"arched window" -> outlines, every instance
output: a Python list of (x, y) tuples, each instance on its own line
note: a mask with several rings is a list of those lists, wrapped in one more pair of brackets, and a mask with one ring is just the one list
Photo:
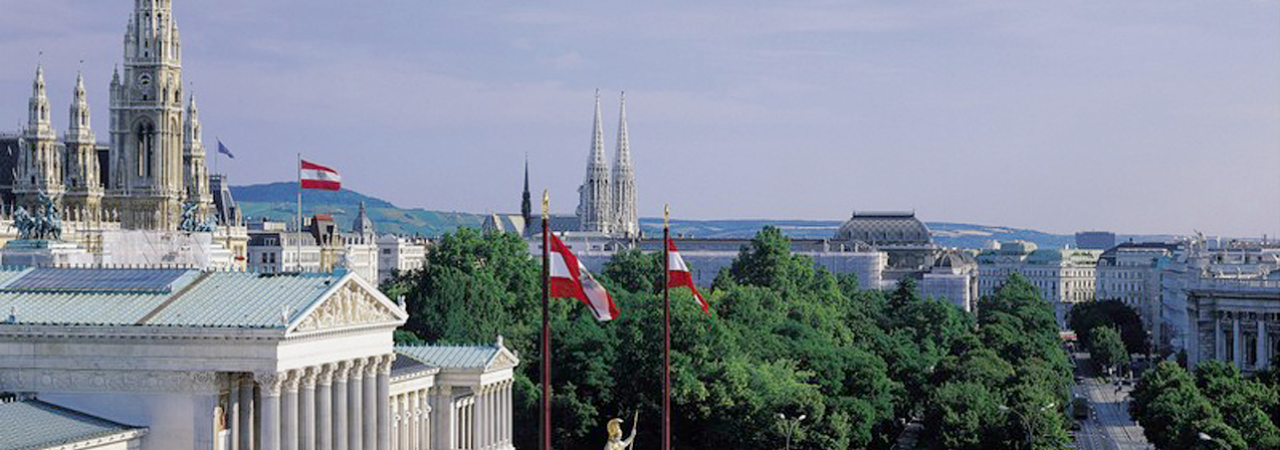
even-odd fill
[(155, 130), (154, 125), (149, 122), (143, 122), (138, 125), (136, 132), (136, 145), (135, 156), (137, 164), (137, 175), (142, 178), (148, 178), (152, 176), (151, 170), (155, 152)]

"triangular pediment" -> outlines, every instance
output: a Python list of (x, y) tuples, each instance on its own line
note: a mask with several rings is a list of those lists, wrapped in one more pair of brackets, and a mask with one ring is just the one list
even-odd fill
[(498, 350), (486, 365), (485, 372), (513, 368), (519, 364), (519, 358), (507, 348), (500, 346)]
[(356, 275), (348, 275), (338, 282), (304, 313), (295, 318), (288, 330), (288, 334), (340, 329), (352, 327), (372, 325), (401, 325), (407, 320), (407, 314), (380, 292)]

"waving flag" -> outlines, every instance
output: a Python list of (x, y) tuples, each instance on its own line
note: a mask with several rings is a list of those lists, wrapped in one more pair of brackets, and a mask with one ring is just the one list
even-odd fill
[(598, 321), (609, 321), (619, 317), (619, 312), (607, 290), (595, 280), (586, 268), (553, 232), (550, 236), (550, 246), (549, 251), (550, 261), (549, 280), (551, 297), (568, 298), (576, 298), (589, 306), (592, 313)]
[(341, 190), (340, 177), (338, 172), (330, 168), (302, 160), (300, 173), (301, 187), (307, 189)]
[(710, 314), (709, 309), (709, 305), (697, 289), (694, 283), (691, 271), (681, 257), (674, 241), (667, 236), (666, 242), (668, 253), (667, 257), (668, 263), (667, 271), (668, 273), (668, 280), (667, 287), (688, 287), (692, 292), (694, 297), (699, 303), (705, 313)]
[(223, 154), (227, 156), (232, 159), (235, 159), (235, 157), (232, 153), (219, 139), (217, 142), (218, 146), (217, 153)]

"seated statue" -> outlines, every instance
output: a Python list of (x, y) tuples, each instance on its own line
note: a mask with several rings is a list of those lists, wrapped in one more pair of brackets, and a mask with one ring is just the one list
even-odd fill
[(607, 425), (607, 429), (609, 440), (605, 445), (604, 450), (627, 450), (633, 448), (634, 440), (636, 433), (636, 427), (638, 423), (638, 411), (633, 421), (633, 427), (630, 434), (626, 439), (622, 439), (621, 420), (616, 418), (610, 420)]

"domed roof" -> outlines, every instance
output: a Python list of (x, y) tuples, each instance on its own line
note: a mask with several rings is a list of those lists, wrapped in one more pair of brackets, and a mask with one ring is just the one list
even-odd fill
[(850, 220), (846, 221), (839, 229), (834, 239), (855, 242), (861, 242), (873, 245), (906, 245), (911, 246), (932, 244), (931, 234), (927, 226), (915, 217), (914, 213), (861, 213), (855, 212)]
[(961, 268), (978, 264), (976, 260), (970, 253), (959, 251), (947, 251), (938, 255), (934, 262), (934, 267), (941, 268)]

